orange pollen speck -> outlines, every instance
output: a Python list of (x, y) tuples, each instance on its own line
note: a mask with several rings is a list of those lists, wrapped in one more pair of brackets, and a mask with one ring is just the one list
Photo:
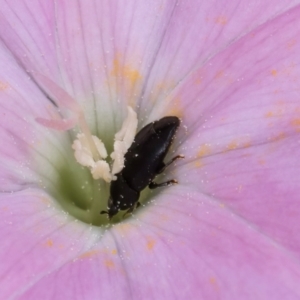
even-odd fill
[(99, 251), (97, 250), (94, 250), (86, 252), (79, 256), (79, 258), (90, 258), (96, 255), (96, 253), (97, 255)]
[(226, 25), (228, 23), (228, 19), (224, 16), (220, 16), (216, 18), (216, 22), (217, 24)]
[(267, 118), (271, 117), (275, 114), (271, 111), (270, 111), (266, 113), (265, 116)]
[(207, 155), (210, 154), (211, 150), (210, 146), (205, 144), (201, 146), (197, 154), (197, 157), (202, 157)]
[(53, 246), (53, 241), (50, 239), (49, 238), (46, 242), (46, 246), (51, 247)]
[(295, 119), (291, 121), (291, 124), (294, 126), (298, 126), (296, 127), (300, 126), (300, 119)]
[(228, 144), (227, 148), (231, 150), (233, 150), (237, 148), (238, 146), (236, 142), (234, 141), (232, 142), (229, 144)]
[(273, 69), (272, 71), (271, 69), (271, 75), (273, 76), (277, 76), (278, 73), (277, 70)]
[(153, 239), (152, 239), (148, 241), (147, 244), (147, 249), (149, 250), (153, 250), (154, 246), (156, 243)]
[(106, 261), (105, 259), (105, 263), (104, 261), (106, 267), (111, 268), (113, 268), (115, 266), (113, 261), (108, 259)]

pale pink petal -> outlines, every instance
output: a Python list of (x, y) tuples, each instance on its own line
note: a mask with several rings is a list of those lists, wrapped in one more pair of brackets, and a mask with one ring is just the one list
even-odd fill
[(102, 230), (99, 228), (89, 228), (66, 214), (62, 214), (61, 208), (53, 204), (53, 200), (44, 193), (35, 189), (27, 189), (20, 192), (4, 193), (0, 196), (0, 208), (1, 218), (0, 227), (1, 237), (0, 258), (1, 262), (0, 269), (0, 278), (1, 282), (0, 289), (1, 298), (6, 299), (17, 297), (32, 286), (37, 285), (39, 281), (50, 273), (54, 272), (65, 264), (71, 263), (77, 256), (86, 251), (94, 245), (100, 237)]
[[(298, 299), (300, 295), (299, 286), (299, 242), (297, 231), (299, 216), (298, 202), (299, 184), (294, 178), (298, 178), (299, 84), (297, 35), (299, 31), (299, 7), (294, 8), (287, 13), (267, 22), (278, 14), (289, 10), (296, 2), (255, 1), (245, 7), (245, 2), (228, 2), (216, 7), (216, 2), (193, 1), (184, 3), (171, 1), (153, 3), (88, 1), (84, 3), (67, 1), (49, 2), (3, 2), (1, 7), (0, 32), (8, 48), (12, 50), (18, 61), (31, 71), (38, 69), (68, 91), (77, 101), (86, 106), (90, 123), (104, 131), (113, 123), (121, 123), (121, 108), (113, 115), (119, 100), (141, 104), (141, 119), (156, 118), (163, 112), (183, 116), (183, 123), (174, 148), (187, 157), (167, 172), (177, 178), (180, 185), (160, 191), (160, 197), (151, 197), (156, 201), (136, 212), (135, 218), (109, 229), (101, 240), (98, 229), (89, 234), (86, 227), (63, 218), (48, 197), (37, 192), (23, 191), (12, 195), (2, 194), (1, 233), (5, 241), (0, 248), (1, 296), (28, 299), (93, 299), (97, 298), (160, 299), (189, 298), (220, 299)], [(22, 113), (33, 123), (39, 112), (41, 117), (51, 116), (53, 104), (49, 112), (44, 106), (46, 97), (30, 83), (18, 86), (18, 78), (13, 76), (13, 82), (25, 99), (5, 93), (1, 103), (8, 122), (0, 123), (5, 140), (9, 141), (11, 127), (18, 138), (9, 142), (10, 148), (0, 148), (9, 157), (12, 148), (21, 158), (4, 160), (3, 174), (9, 178), (10, 163), (29, 161), (28, 150), (34, 126), (27, 131)], [(65, 147), (69, 139), (56, 138), (54, 144), (50, 138), (51, 145)], [(233, 41), (260, 24), (259, 28), (237, 41)], [(20, 82), (23, 83), (26, 74), (22, 73)], [(39, 143), (46, 141), (39, 136)], [(195, 40), (203, 42), (195, 46)]]
[(213, 198), (202, 195), (190, 188), (175, 187), (164, 190), (160, 197), (154, 198), (156, 206), (152, 205), (137, 213), (135, 219), (116, 226), (101, 239), (101, 244), (84, 253), (77, 259), (41, 279), (39, 283), (26, 291), (20, 299), (75, 299), (225, 299), (275, 299), (298, 299), (300, 295), (299, 282), (300, 278), (299, 263), (283, 248), (245, 220), (218, 203)]
[(296, 7), (288, 13), (266, 23), (225, 50), (196, 72), (174, 96), (187, 104), (183, 110), (183, 123), (186, 127), (186, 132), (182, 131), (179, 139), (183, 145), (179, 151), (186, 155), (185, 165), (178, 173), (176, 177), (180, 183), (192, 187), (197, 186), (199, 191), (214, 198), (217, 202), (251, 223), (272, 240), (293, 253), (299, 261), (300, 240), (298, 230), (300, 218), (300, 185), (299, 181), (300, 159), (299, 143), (300, 115), (300, 99), (299, 95), (300, 79), (300, 45), (298, 41), (300, 30), (300, 23), (299, 19), (300, 7)]
[(53, 157), (53, 151), (60, 157), (64, 155), (62, 151), (57, 151), (57, 149), (68, 149), (67, 142), (65, 134), (54, 134), (57, 132), (47, 130), (41, 125), (36, 122), (36, 118), (42, 116), (47, 118), (51, 118), (53, 109), (53, 105), (19, 65), (8, 51), (2, 46), (0, 49), (0, 139), (0, 190), (5, 191), (17, 190), (22, 186), (31, 186), (39, 183), (41, 179), (37, 174), (41, 174), (46, 170), (53, 169), (53, 162), (48, 158)]
[[(25, 66), (29, 70), (36, 70), (49, 77), (62, 86), (79, 102), (84, 106), (90, 125), (94, 125), (96, 119), (99, 134), (104, 136), (108, 134), (102, 128), (120, 129), (121, 120), (126, 114), (126, 106), (123, 102), (140, 106), (140, 111), (149, 115), (155, 102), (163, 100), (194, 68), (202, 64), (235, 40), (257, 26), (297, 5), (299, 0), (275, 1), (206, 1), (194, 0), (190, 1), (158, 0), (147, 3), (133, 0), (127, 1), (98, 1), (94, 0), (80, 1), (63, 0), (54, 2), (50, 1), (3, 1), (1, 6), (0, 33), (7, 46)], [(110, 111), (116, 110), (115, 117)]]

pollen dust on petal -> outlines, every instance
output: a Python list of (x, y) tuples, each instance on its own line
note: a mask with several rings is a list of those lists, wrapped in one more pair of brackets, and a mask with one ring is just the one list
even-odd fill
[(300, 128), (300, 118), (295, 118), (297, 119), (294, 119), (291, 121), (291, 125), (296, 128), (297, 132)]
[(9, 88), (9, 84), (6, 82), (4, 82), (0, 81), (0, 91), (3, 91)]
[(108, 268), (114, 268), (115, 266), (114, 262), (113, 261), (109, 259), (105, 259), (104, 261), (104, 265)]
[(53, 243), (54, 244), (52, 239), (47, 239), (44, 245), (47, 247), (51, 247), (49, 248), (53, 247)]
[(272, 69), (271, 71), (271, 75), (274, 77), (276, 77), (278, 75), (278, 71), (276, 69)]
[(285, 138), (286, 138), (286, 134), (284, 132), (280, 132), (280, 133), (272, 137), (271, 140), (272, 141), (274, 142), (282, 140)]
[(115, 255), (119, 252), (115, 249), (114, 249), (110, 251), (112, 252), (110, 253), (113, 255)]
[(232, 141), (227, 145), (227, 149), (229, 150), (233, 150), (237, 148), (238, 148), (238, 143), (234, 140)]
[(201, 145), (198, 151), (197, 156), (199, 158), (209, 155), (211, 152), (211, 146), (207, 144), (202, 144), (204, 145)]
[(133, 228), (132, 225), (128, 224), (119, 224), (117, 228), (118, 231), (123, 234), (127, 234), (131, 232), (132, 228)]
[(252, 145), (250, 141), (246, 141), (243, 145), (243, 148), (248, 148)]
[(168, 114), (172, 116), (176, 116), (180, 118), (184, 117), (183, 116), (183, 111), (182, 106), (181, 99), (180, 97), (176, 97), (175, 99), (171, 101), (171, 107), (168, 111)]
[(219, 290), (219, 287), (217, 281), (215, 277), (211, 277), (209, 278), (209, 282), (213, 287), (214, 289)]
[(223, 26), (227, 24), (228, 22), (228, 18), (223, 15), (221, 15), (215, 18), (215, 23), (218, 24), (223, 25)]
[(93, 250), (86, 252), (80, 255), (79, 257), (80, 259), (91, 258), (99, 254), (99, 250)]
[(268, 111), (267, 114), (266, 112), (264, 116), (267, 118), (273, 117), (274, 116), (274, 112), (272, 111)]
[(121, 65), (119, 56), (113, 60), (113, 67), (111, 73), (112, 76), (119, 76), (123, 78), (129, 85), (134, 86), (138, 81), (142, 79), (142, 76), (138, 70), (133, 67), (129, 65)]
[(151, 249), (152, 251), (154, 247), (156, 243), (156, 241), (152, 238), (148, 238), (147, 241), (147, 245), (146, 243), (147, 250), (151, 251)]
[(199, 159), (195, 161), (193, 165), (194, 167), (199, 168), (203, 167), (203, 164), (200, 159)]

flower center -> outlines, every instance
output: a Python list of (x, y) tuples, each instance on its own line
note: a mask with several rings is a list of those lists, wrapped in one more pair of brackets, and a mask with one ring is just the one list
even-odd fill
[[(38, 79), (49, 94), (56, 100), (60, 107), (67, 108), (73, 116), (67, 119), (62, 118), (50, 119), (37, 118), (37, 122), (49, 128), (65, 131), (77, 126), (78, 132), (75, 139), (65, 155), (67, 159), (58, 162), (56, 166), (58, 170), (54, 186), (55, 188), (47, 188), (53, 196), (63, 208), (67, 212), (76, 218), (84, 222), (98, 226), (108, 224), (109, 220), (106, 215), (101, 215), (100, 212), (107, 208), (109, 196), (109, 182), (116, 180), (116, 174), (120, 172), (124, 166), (124, 156), (133, 142), (136, 133), (137, 125), (137, 116), (131, 107), (126, 108), (128, 111), (127, 116), (121, 128), (115, 135), (114, 139), (113, 152), (108, 156), (106, 148), (100, 138), (92, 134), (85, 120), (81, 107), (77, 104), (75, 100), (48, 78), (38, 74)], [(112, 222), (118, 222), (122, 217), (117, 215)], [(74, 152), (71, 156), (72, 148)]]

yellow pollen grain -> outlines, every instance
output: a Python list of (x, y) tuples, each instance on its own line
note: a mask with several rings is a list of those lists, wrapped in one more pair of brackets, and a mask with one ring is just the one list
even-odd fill
[(224, 16), (219, 16), (215, 19), (215, 23), (222, 25), (226, 25), (228, 23), (228, 19)]
[(183, 112), (181, 103), (181, 99), (179, 97), (175, 98), (172, 102), (172, 106), (170, 110), (168, 110), (168, 114), (172, 116), (176, 116), (180, 118), (184, 117), (183, 116)]
[(272, 138), (271, 140), (274, 141), (279, 141), (285, 138), (286, 136), (287, 135), (283, 132), (280, 133)]
[(203, 163), (199, 160), (197, 160), (194, 164), (195, 167), (199, 168), (203, 166)]
[(117, 229), (120, 233), (124, 235), (125, 234), (131, 233), (130, 232), (132, 229), (133, 228), (132, 225), (128, 224), (119, 224), (119, 227), (118, 225)]
[(258, 163), (261, 165), (265, 165), (266, 162), (264, 161), (266, 160), (260, 159), (259, 158)]
[(111, 252), (111, 254), (116, 255), (117, 254), (117, 250), (115, 249), (114, 248)]
[(138, 70), (128, 65), (121, 66), (119, 59), (120, 58), (116, 58), (113, 62), (113, 67), (111, 73), (112, 76), (120, 76), (127, 80), (133, 87), (137, 82), (139, 80), (143, 77), (142, 76)]
[(215, 277), (211, 277), (209, 278), (209, 282), (213, 287), (214, 289), (218, 290), (219, 288), (217, 281)]
[(4, 82), (0, 81), (0, 89), (1, 91), (6, 90), (9, 86), (10, 85), (6, 82)]
[(98, 254), (100, 252), (97, 250), (91, 250), (93, 251), (89, 251), (84, 253), (79, 256), (80, 259), (86, 258), (90, 258)]
[(197, 154), (197, 156), (198, 158), (206, 156), (210, 154), (211, 152), (211, 147), (209, 145), (205, 144), (203, 146), (202, 144)]
[(111, 75), (116, 76), (120, 75), (121, 71), (119, 70), (121, 70), (120, 63), (118, 58), (117, 58), (115, 59), (114, 59), (113, 63), (113, 67), (111, 71)]
[(266, 113), (265, 116), (267, 118), (269, 118), (274, 116), (274, 112), (272, 111), (270, 111)]
[(300, 119), (298, 118), (291, 121), (292, 126), (298, 127), (299, 125), (300, 127)]
[(142, 77), (138, 70), (128, 67), (130, 66), (125, 66), (124, 69), (123, 73), (124, 73), (125, 78), (127, 78), (132, 85), (134, 85), (138, 82), (137, 81), (141, 79)]
[(147, 241), (147, 245), (146, 245), (148, 250), (153, 250), (154, 247), (156, 243), (156, 241), (152, 239), (150, 239)]
[(245, 148), (249, 148), (251, 146), (251, 142), (249, 141), (247, 142), (245, 142), (243, 146)]
[(236, 141), (232, 141), (232, 142), (228, 144), (227, 148), (230, 150), (233, 150), (237, 148), (238, 146), (237, 142)]
[(47, 240), (45, 245), (48, 247), (52, 247), (53, 245), (53, 241), (50, 239)]
[(106, 259), (104, 262), (105, 266), (109, 268), (114, 268), (115, 266), (114, 262), (112, 260)]
[(271, 71), (271, 75), (275, 77), (275, 75), (276, 77), (278, 73), (276, 69), (272, 69)]

